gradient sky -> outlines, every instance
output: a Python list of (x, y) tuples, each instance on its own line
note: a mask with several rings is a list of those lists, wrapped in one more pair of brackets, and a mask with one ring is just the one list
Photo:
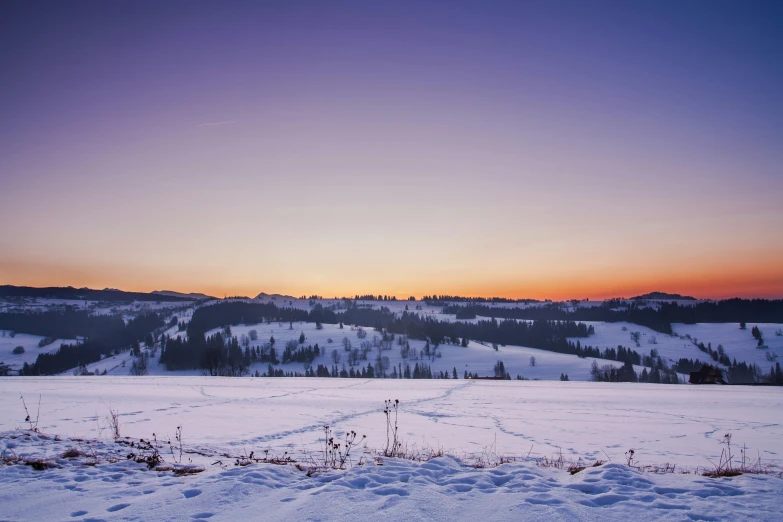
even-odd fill
[(260, 291), (331, 296), (370, 292), (404, 296), (436, 293), (539, 298), (600, 298), (660, 290), (709, 297), (783, 295), (783, 2), (657, 1), (579, 2), (366, 1), (362, 2), (0, 2), (0, 284), (108, 287), (145, 291), (162, 288), (222, 295), (254, 295)]

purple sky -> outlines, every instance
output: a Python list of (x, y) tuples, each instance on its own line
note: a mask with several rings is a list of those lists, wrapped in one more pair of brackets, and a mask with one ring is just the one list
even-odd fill
[(146, 290), (164, 287), (217, 294), (266, 291), (331, 295), (369, 292), (395, 294), (451, 293), (529, 297), (598, 297), (658, 289), (710, 296), (747, 295), (783, 296), (783, 4), (779, 2), (246, 2), (76, 2), (0, 2), (0, 284), (107, 286)]

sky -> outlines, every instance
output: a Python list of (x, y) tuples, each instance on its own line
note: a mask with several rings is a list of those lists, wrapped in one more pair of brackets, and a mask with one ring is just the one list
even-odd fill
[(776, 1), (516, 2), (405, 1), (227, 2), (0, 2), (0, 284), (185, 291), (253, 296), (260, 292), (336, 296), (370, 293), (400, 296), (434, 294), (564, 299), (627, 296), (657, 290), (707, 297), (783, 297), (783, 4)]

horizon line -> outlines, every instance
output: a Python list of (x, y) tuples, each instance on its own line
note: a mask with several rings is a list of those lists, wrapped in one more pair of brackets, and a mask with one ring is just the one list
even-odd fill
[[(193, 291), (181, 291), (165, 289), (157, 290), (127, 290), (113, 287), (95, 288), (69, 285), (61, 286), (45, 286), (17, 285), (9, 283), (3, 283), (0, 287), (43, 289), (51, 288), (98, 291), (117, 291), (127, 293), (155, 294), (166, 292), (186, 295), (199, 294), (219, 300), (236, 298), (253, 299), (262, 294), (273, 296), (287, 297), (298, 300), (302, 298), (309, 299), (313, 297), (323, 300), (332, 299), (347, 299), (356, 300), (356, 297), (375, 296), (386, 297), (390, 300), (407, 301), (412, 297), (417, 301), (424, 301), (426, 297), (439, 296), (464, 300), (495, 300), (511, 302), (563, 302), (576, 301), (580, 302), (622, 300), (643, 299), (649, 299), (659, 301), (675, 301), (679, 300), (694, 301), (721, 301), (735, 299), (748, 299), (782, 300), (783, 297), (743, 297), (736, 295), (729, 297), (700, 297), (681, 294), (677, 292), (670, 292), (655, 290), (628, 297), (617, 295), (609, 297), (593, 297), (557, 299), (549, 298), (490, 296), (472, 295), (463, 295), (447, 293), (424, 293), (419, 297), (414, 295), (402, 296), (395, 294), (355, 293), (348, 295), (325, 297), (317, 293), (303, 294), (299, 296), (277, 292), (260, 291), (253, 296), (236, 294), (230, 296), (226, 291), (222, 298), (211, 294), (211, 292)], [(656, 293), (679, 297), (648, 298), (643, 296)], [(382, 301), (386, 299), (373, 299)]]

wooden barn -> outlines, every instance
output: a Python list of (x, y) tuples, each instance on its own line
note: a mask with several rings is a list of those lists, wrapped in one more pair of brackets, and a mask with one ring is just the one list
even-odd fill
[(690, 372), (689, 384), (726, 384), (722, 370), (710, 365), (705, 364), (699, 371), (694, 372)]

